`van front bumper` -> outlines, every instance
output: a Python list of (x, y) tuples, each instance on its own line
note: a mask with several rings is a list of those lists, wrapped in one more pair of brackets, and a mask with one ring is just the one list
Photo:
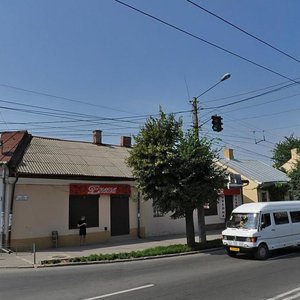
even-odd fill
[(223, 247), (227, 252), (236, 253), (255, 253), (257, 251), (257, 247), (244, 247), (232, 245), (224, 245), (223, 243)]

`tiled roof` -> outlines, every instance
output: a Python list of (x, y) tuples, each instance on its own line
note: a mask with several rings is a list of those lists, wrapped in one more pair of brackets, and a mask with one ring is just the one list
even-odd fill
[(26, 150), (22, 160), (18, 168), (18, 172), (22, 174), (41, 175), (80, 176), (113, 177), (132, 178), (131, 170), (126, 164), (125, 160), (128, 156), (128, 148), (119, 146), (105, 145), (96, 145), (91, 143), (61, 140), (37, 137), (33, 137), (29, 145)]
[(254, 160), (240, 160), (232, 159), (234, 160), (221, 159), (220, 162), (223, 165), (227, 166), (235, 171), (241, 175), (251, 180), (255, 181), (259, 184), (275, 182), (289, 182), (289, 177), (285, 173), (274, 168), (262, 162)]
[(3, 163), (9, 163), (13, 157), (18, 147), (22, 141), (25, 136), (28, 135), (27, 131), (16, 131), (12, 132), (5, 132), (1, 133), (1, 139), (3, 144), (2, 153), (0, 153), (0, 162)]

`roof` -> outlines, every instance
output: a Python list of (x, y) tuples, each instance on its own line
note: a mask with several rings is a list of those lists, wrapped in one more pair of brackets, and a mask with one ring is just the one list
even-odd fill
[(92, 143), (72, 141), (54, 139), (37, 137), (33, 137), (25, 152), (22, 160), (18, 167), (17, 171), (22, 175), (47, 175), (70, 176), (108, 177), (128, 178), (132, 178), (132, 174), (130, 169), (126, 164), (126, 159), (128, 156), (128, 148), (119, 146), (105, 145), (97, 145)]
[(16, 131), (12, 132), (2, 132), (1, 135), (1, 140), (3, 144), (2, 150), (0, 153), (0, 163), (4, 163), (7, 164), (11, 162), (14, 158), (17, 159), (18, 150), (22, 150), (20, 148), (24, 147), (24, 145), (22, 145), (23, 141), (27, 142), (30, 137), (29, 136), (27, 131)]
[(250, 180), (252, 180), (260, 184), (279, 182), (289, 182), (289, 177), (285, 173), (279, 170), (260, 161), (254, 160), (238, 160), (234, 159), (230, 160), (226, 159), (221, 159), (220, 162), (221, 164), (226, 166), (235, 171), (239, 174), (245, 177)]
[(250, 203), (244, 204), (235, 208), (233, 212), (236, 213), (243, 213), (250, 212), (257, 213), (261, 211), (277, 209), (300, 209), (300, 201), (276, 201), (272, 202), (268, 202)]

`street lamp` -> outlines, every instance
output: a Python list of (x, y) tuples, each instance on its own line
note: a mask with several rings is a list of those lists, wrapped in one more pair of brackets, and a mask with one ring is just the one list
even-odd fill
[(193, 126), (196, 132), (197, 136), (199, 136), (199, 128), (198, 109), (198, 98), (202, 96), (222, 82), (230, 78), (231, 77), (231, 73), (227, 73), (223, 75), (219, 81), (206, 90), (196, 97), (193, 97), (192, 104), (193, 110)]
[[(193, 124), (197, 138), (199, 139), (199, 133), (198, 112), (198, 98), (214, 88), (215, 87), (222, 82), (230, 78), (232, 76), (228, 73), (227, 73), (222, 76), (220, 80), (198, 96), (193, 98), (192, 104), (193, 110)], [(206, 240), (205, 225), (205, 218), (203, 206), (200, 206), (197, 211), (198, 224), (198, 228), (199, 242), (202, 242)]]

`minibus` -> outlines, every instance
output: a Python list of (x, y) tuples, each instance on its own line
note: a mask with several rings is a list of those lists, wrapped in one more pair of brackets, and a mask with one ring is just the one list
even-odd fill
[(229, 256), (234, 256), (240, 253), (253, 253), (256, 258), (262, 260), (267, 259), (271, 250), (287, 247), (300, 245), (300, 201), (283, 201), (265, 202), (244, 204), (234, 209), (231, 214), (229, 221), (226, 224), (226, 228), (222, 233), (222, 239), (223, 245)]

